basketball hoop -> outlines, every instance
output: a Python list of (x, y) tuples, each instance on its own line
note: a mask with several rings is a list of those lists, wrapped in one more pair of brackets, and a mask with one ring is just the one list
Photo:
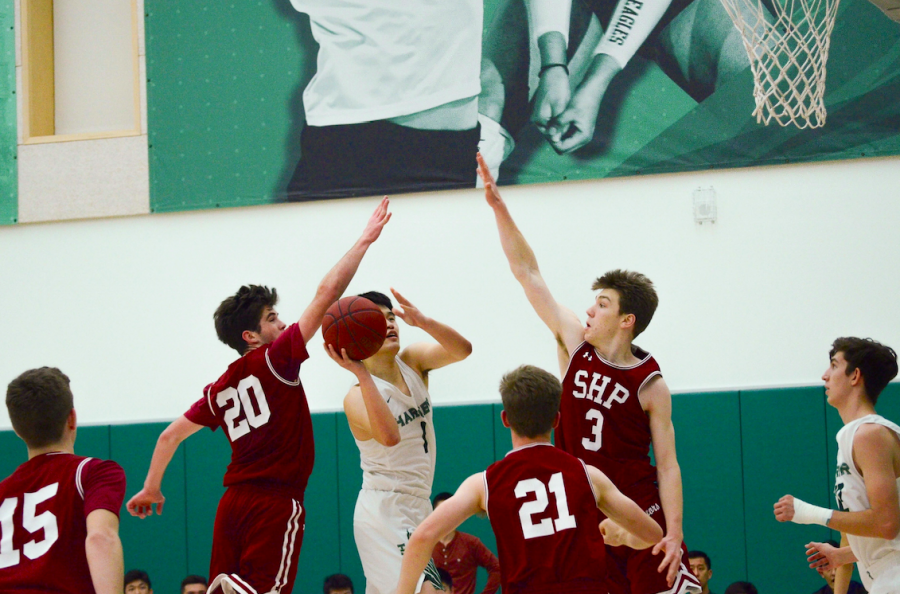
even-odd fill
[[(721, 0), (744, 41), (754, 79), (755, 116), (758, 122), (767, 125), (773, 120), (782, 126), (793, 124), (801, 129), (819, 127), (825, 124), (826, 116), (824, 101), (827, 57), (839, 0), (771, 0), (771, 4), (759, 0)], [(769, 9), (775, 10), (770, 17)]]

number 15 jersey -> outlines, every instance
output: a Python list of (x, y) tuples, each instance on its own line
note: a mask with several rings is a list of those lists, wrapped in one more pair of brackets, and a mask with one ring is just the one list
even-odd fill
[(214, 383), (205, 388), (205, 396), (197, 401), (184, 415), (189, 421), (213, 429), (222, 428), (232, 447), (232, 457), (224, 478), (225, 487), (246, 482), (301, 501), (314, 463), (314, 445), (311, 419), (307, 400), (299, 376), (300, 364), (308, 358), (305, 342), (297, 324), (290, 325), (274, 342), (249, 352), (231, 364), (226, 372)]
[(485, 471), (485, 505), (497, 542), (503, 594), (606, 593), (606, 567), (604, 543), (599, 528), (601, 518), (593, 488), (583, 462), (548, 443), (536, 443), (515, 449)]
[(649, 451), (651, 440), (649, 418), (639, 402), (639, 392), (652, 378), (661, 375), (659, 365), (650, 354), (632, 345), (632, 352), (640, 361), (632, 366), (620, 366), (604, 360), (590, 343), (584, 342), (574, 352), (563, 380), (560, 409), (561, 419), (555, 434), (555, 442), (558, 447), (602, 471), (617, 487), (628, 495), (628, 487), (643, 482), (656, 480), (656, 469), (650, 464)]

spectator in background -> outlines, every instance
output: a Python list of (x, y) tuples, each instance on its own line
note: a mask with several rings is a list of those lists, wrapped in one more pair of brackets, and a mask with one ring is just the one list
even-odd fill
[(453, 579), (451, 575), (447, 570), (442, 568), (437, 568), (441, 579), (442, 585), (444, 589), (447, 594), (453, 594)]
[(712, 572), (711, 561), (708, 555), (704, 551), (695, 550), (688, 553), (690, 568), (693, 573), (698, 579), (702, 588), (701, 594), (712, 594), (708, 587), (708, 583), (713, 574)]
[(323, 594), (354, 594), (354, 590), (352, 582), (350, 578), (343, 574), (332, 574), (325, 578), (323, 586)]
[[(475, 536), (454, 530), (441, 539), (433, 550), (432, 557), (437, 567), (446, 570), (452, 577), (452, 582), (454, 586), (454, 594), (474, 594), (477, 568), (481, 565), (488, 573), (488, 580), (481, 594), (494, 594), (499, 588), (501, 581), (499, 561), (495, 555)], [(433, 499), (433, 505), (435, 509), (444, 501), (450, 498), (453, 494), (447, 492), (443, 492), (436, 495)]]
[(146, 571), (135, 569), (127, 571), (124, 577), (124, 594), (152, 594), (153, 592), (150, 577)]
[[(812, 594), (834, 594), (835, 574), (836, 568), (832, 566), (829, 570), (822, 566), (815, 568), (821, 577), (826, 581), (827, 584)], [(846, 594), (866, 594), (866, 590), (861, 583), (851, 580)], [(824, 541), (835, 548), (839, 548), (840, 544), (833, 540)]]
[(758, 594), (756, 587), (752, 583), (744, 581), (739, 581), (733, 583), (726, 588), (725, 594)]
[(205, 594), (207, 590), (208, 582), (203, 576), (197, 575), (188, 575), (181, 581), (181, 594)]

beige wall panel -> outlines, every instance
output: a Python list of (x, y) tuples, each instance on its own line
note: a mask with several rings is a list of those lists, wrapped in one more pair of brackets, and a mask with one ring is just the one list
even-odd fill
[(24, 223), (56, 220), (143, 214), (149, 211), (148, 142), (146, 135), (106, 139), (19, 146), (19, 221)]

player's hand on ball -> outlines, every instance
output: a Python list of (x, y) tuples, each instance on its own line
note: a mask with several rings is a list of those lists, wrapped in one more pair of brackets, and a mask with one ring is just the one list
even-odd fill
[(410, 326), (415, 327), (421, 327), (426, 318), (412, 303), (393, 288), (390, 289), (398, 303), (399, 308), (394, 308), (394, 314)]
[(774, 512), (776, 519), (780, 522), (785, 522), (792, 521), (794, 516), (794, 498), (790, 495), (785, 495), (776, 502), (774, 506)]
[(346, 349), (342, 348), (339, 356), (332, 345), (325, 343), (323, 346), (330, 358), (331, 358), (340, 366), (357, 375), (362, 372), (366, 372), (365, 367), (361, 361), (351, 359), (347, 354)]
[(828, 570), (836, 569), (841, 565), (836, 559), (835, 555), (839, 550), (827, 543), (811, 542), (806, 545), (807, 560), (810, 562), (810, 568)]
[(682, 539), (671, 535), (665, 535), (654, 547), (652, 551), (654, 555), (664, 552), (664, 557), (658, 568), (658, 572), (666, 572), (667, 583), (670, 588), (673, 585), (680, 569), (682, 558)]
[(143, 519), (149, 516), (153, 515), (153, 504), (156, 504), (156, 511), (157, 515), (162, 515), (165, 498), (159, 490), (152, 490), (144, 488), (130, 499), (127, 504), (126, 508), (132, 516), (136, 516)]

